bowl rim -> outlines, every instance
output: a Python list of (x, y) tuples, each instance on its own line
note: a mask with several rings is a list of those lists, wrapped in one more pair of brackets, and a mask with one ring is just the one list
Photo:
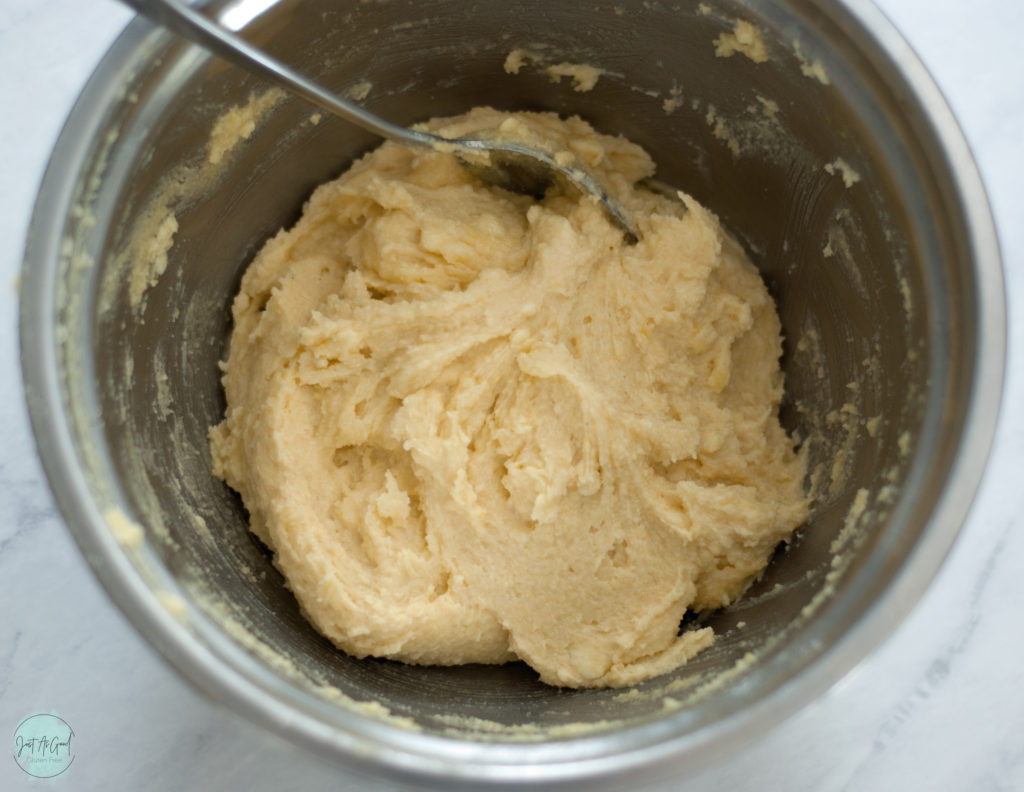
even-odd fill
[[(72, 174), (80, 174), (105, 108), (117, 99), (114, 89), (146, 51), (154, 52), (170, 38), (136, 18), (109, 48), (80, 94), (55, 145), (35, 203), (23, 260), (19, 328), (24, 391), (38, 452), (56, 502), (72, 534), (106, 592), (153, 648), (189, 683), (209, 697), (290, 740), (357, 771), (431, 784), (506, 783), (549, 785), (559, 782), (611, 780), (629, 772), (635, 777), (662, 777), (673, 769), (706, 766), (756, 738), (827, 691), (883, 642), (919, 599), (954, 544), (981, 481), (994, 436), (1002, 397), (1006, 347), (1006, 311), (1000, 250), (993, 217), (978, 168), (954, 114), (918, 56), (878, 8), (866, 0), (807, 0), (811, 5), (848, 14), (884, 56), (900, 66), (900, 76), (931, 125), (957, 195), (969, 241), (977, 292), (977, 342), (973, 353), (974, 373), (955, 457), (917, 545), (876, 600), (850, 630), (811, 661), (804, 670), (750, 706), (696, 732), (681, 732), (678, 717), (630, 727), (638, 733), (626, 748), (617, 735), (594, 735), (546, 745), (475, 742), (406, 732), (371, 719), (352, 715), (350, 729), (336, 729), (289, 695), (286, 683), (234, 645), (202, 642), (161, 604), (152, 584), (108, 531), (94, 492), (81, 469), (74, 431), (66, 412), (59, 372), (56, 295), (60, 274), (61, 242), (74, 199)], [(587, 751), (574, 751), (570, 742), (587, 743)]]

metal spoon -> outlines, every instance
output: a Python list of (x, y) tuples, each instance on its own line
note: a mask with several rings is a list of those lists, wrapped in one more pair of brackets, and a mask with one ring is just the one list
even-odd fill
[(554, 182), (572, 187), (586, 195), (592, 195), (602, 204), (612, 222), (623, 230), (629, 244), (638, 241), (620, 206), (597, 182), (591, 174), (579, 167), (560, 165), (553, 155), (542, 150), (513, 142), (482, 137), (465, 137), (450, 139), (393, 124), (338, 96), (274, 59), (231, 32), (177, 0), (121, 0), (127, 5), (156, 23), (239, 66), (311, 102), (317, 106), (392, 141), (408, 146), (432, 149), (454, 154), (467, 169), (486, 183), (516, 192), (540, 196)]

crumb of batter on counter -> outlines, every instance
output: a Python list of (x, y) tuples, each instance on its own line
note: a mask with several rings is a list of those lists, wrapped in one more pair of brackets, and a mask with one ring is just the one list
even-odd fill
[(714, 41), (715, 47), (715, 53), (717, 57), (730, 57), (734, 54), (741, 53), (755, 63), (762, 63), (768, 60), (767, 48), (757, 28), (750, 22), (743, 20), (737, 20), (732, 32), (723, 33)]

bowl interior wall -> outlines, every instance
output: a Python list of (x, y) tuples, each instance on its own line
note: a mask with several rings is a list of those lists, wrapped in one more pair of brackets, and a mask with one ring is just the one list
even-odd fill
[[(684, 691), (735, 665), (753, 648), (764, 663), (791, 653), (795, 672), (809, 651), (800, 638), (816, 620), (829, 618), (829, 601), (806, 619), (800, 614), (827, 585), (839, 596), (880, 543), (891, 542), (893, 502), (875, 498), (839, 577), (828, 577), (834, 548), (859, 489), (877, 493), (904, 480), (925, 413), (925, 393), (936, 375), (930, 321), (940, 306), (922, 250), (929, 244), (909, 204), (925, 185), (906, 181), (905, 130), (880, 88), (836, 54), (828, 62), (829, 86), (803, 74), (791, 40), (810, 23), (795, 8), (759, 18), (770, 61), (716, 57), (714, 41), (738, 17), (758, 20), (753, 9), (721, 2), (708, 15), (692, 5), (634, 4), (623, 13), (593, 3), (402, 1), (376, 3), (283, 0), (250, 25), (246, 34), (280, 57), (340, 91), (369, 79), (368, 107), (401, 124), (462, 112), (475, 105), (578, 114), (603, 131), (622, 134), (646, 147), (659, 165), (659, 179), (695, 195), (741, 240), (777, 300), (785, 334), (786, 426), (808, 442), (811, 468), (822, 470), (814, 515), (741, 603), (703, 619), (721, 634), (715, 646), (672, 675)], [(231, 303), (244, 268), (267, 238), (295, 221), (311, 190), (377, 144), (375, 138), (331, 117), (309, 124), (312, 109), (299, 100), (283, 100), (234, 154), (229, 167), (201, 191), (168, 189), (167, 175), (201, 171), (209, 132), (221, 112), (266, 89), (258, 80), (169, 42), (162, 64), (151, 63), (133, 79), (140, 101), (117, 110), (125, 145), (113, 154), (121, 173), (96, 269), (97, 296), (90, 317), (99, 416), (127, 510), (147, 526), (167, 568), (215, 619), (232, 622), (299, 668), (312, 690), (327, 684), (360, 701), (373, 700), (433, 731), (444, 731), (457, 714), (508, 724), (561, 724), (618, 718), (661, 718), (661, 696), (616, 701), (619, 691), (573, 692), (546, 687), (524, 666), (439, 668), (352, 659), (337, 651), (307, 624), (261, 544), (249, 534), (240, 500), (211, 475), (206, 432), (224, 413), (217, 362), (225, 356)], [(146, 219), (161, 208), (173, 211), (179, 223), (167, 269), (136, 310), (128, 302), (127, 251)], [(517, 76), (503, 71), (505, 57), (520, 46), (556, 61), (586, 62), (606, 70), (593, 90), (582, 94), (527, 65)], [(728, 684), (688, 704), (694, 724), (711, 720), (746, 695)], [(848, 187), (833, 164), (840, 156), (860, 177)], [(831, 486), (831, 463), (841, 452), (848, 465)], [(912, 545), (921, 526), (899, 526), (901, 541)], [(661, 678), (640, 686), (643, 692), (666, 688)], [(877, 415), (882, 419), (873, 433), (865, 427)]]

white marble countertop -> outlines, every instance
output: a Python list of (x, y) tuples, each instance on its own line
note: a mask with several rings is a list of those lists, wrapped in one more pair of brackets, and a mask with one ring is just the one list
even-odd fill
[[(719, 766), (665, 786), (674, 790), (1007, 790), (1024, 789), (1024, 621), (1019, 612), (1024, 599), (1024, 524), (1024, 417), (1024, 156), (1020, 142), (1024, 121), (1024, 49), (1018, 41), (1024, 18), (1021, 0), (976, 0), (970, 4), (927, 0), (877, 0), (931, 69), (966, 131), (990, 193), (1004, 250), (1010, 313), (1009, 364), (1004, 409), (988, 473), (960, 539), (928, 593), (890, 640), (824, 697)], [(0, 734), (11, 735), (22, 718), (33, 713), (57, 711), (76, 729), (76, 760), (67, 773), (49, 782), (29, 778), (10, 760), (0, 759), (0, 790), (43, 789), (48, 782), (73, 790), (207, 790), (358, 789), (359, 781), (197, 696), (139, 637), (104, 594), (63, 526), (37, 460), (22, 396), (17, 346), (15, 277), (35, 191), (61, 124), (88, 75), (131, 15), (111, 0), (0, 0), (0, 152), (0, 323), (0, 615)]]

